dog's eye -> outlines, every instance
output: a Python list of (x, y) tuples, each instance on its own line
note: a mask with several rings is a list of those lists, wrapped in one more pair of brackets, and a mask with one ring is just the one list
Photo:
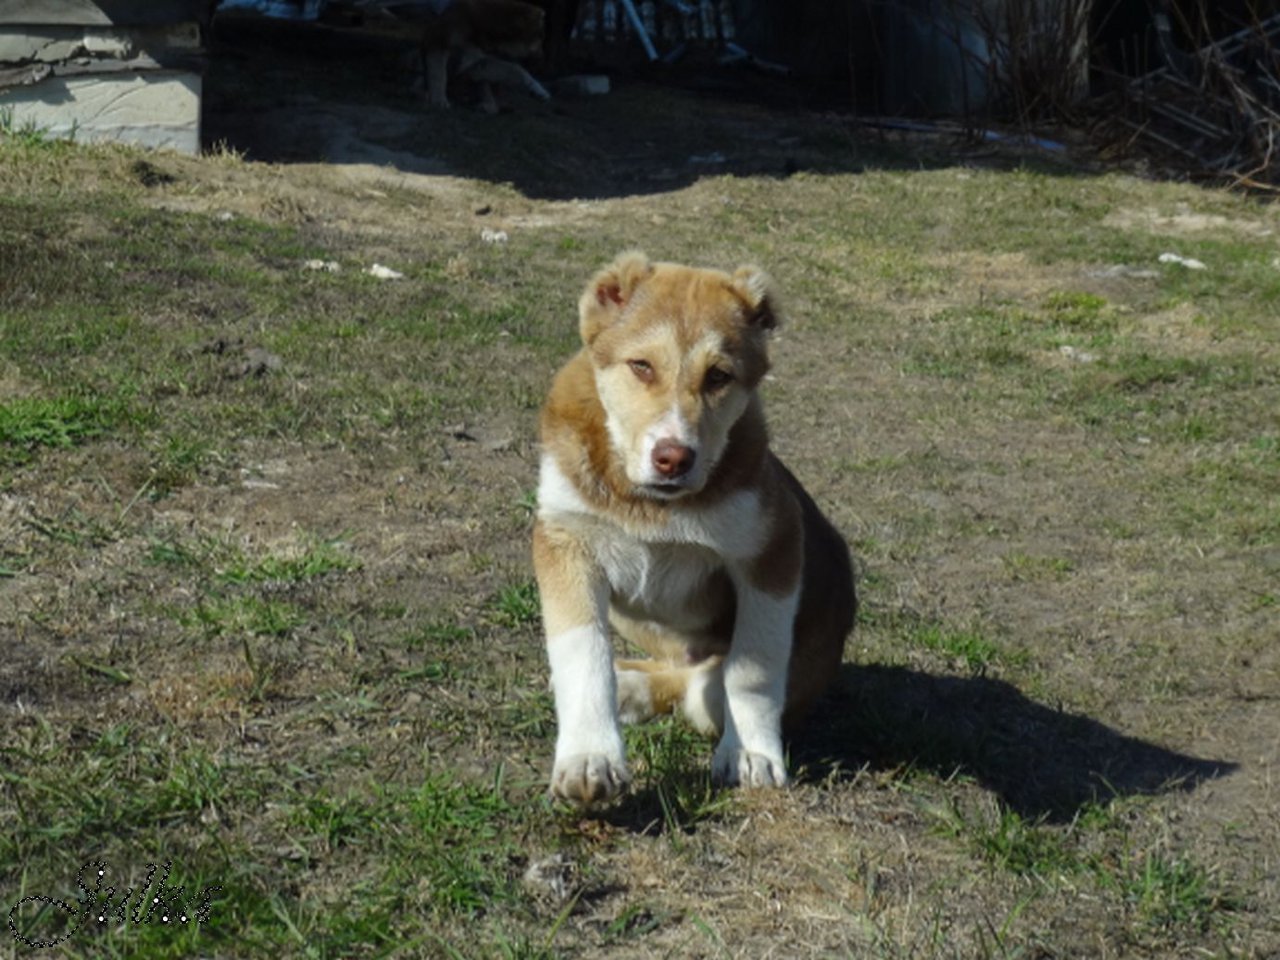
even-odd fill
[(633, 374), (643, 383), (651, 383), (654, 379), (655, 374), (651, 365), (648, 361), (636, 359), (626, 361)]
[(711, 392), (715, 392), (727, 386), (734, 378), (733, 374), (729, 371), (716, 367), (712, 367), (707, 370), (704, 379), (704, 390)]

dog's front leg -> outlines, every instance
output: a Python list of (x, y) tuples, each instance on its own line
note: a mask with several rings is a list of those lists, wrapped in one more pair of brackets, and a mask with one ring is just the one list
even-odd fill
[(780, 597), (752, 585), (742, 576), (737, 585), (737, 607), (733, 640), (723, 668), (725, 702), (723, 735), (713, 755), (713, 777), (726, 785), (783, 786), (787, 781), (781, 734), (781, 720), (784, 709), (794, 621), (799, 597), (799, 587)]
[(609, 588), (603, 571), (573, 534), (539, 519), (534, 528), (534, 561), (539, 586), (558, 729), (551, 788), (554, 795), (586, 807), (609, 800), (620, 794), (630, 782), (618, 716), (615, 673), (607, 623)]

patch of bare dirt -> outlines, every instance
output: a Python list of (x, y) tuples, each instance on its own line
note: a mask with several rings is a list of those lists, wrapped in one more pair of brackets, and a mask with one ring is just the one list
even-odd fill
[(1171, 213), (1149, 208), (1137, 209), (1123, 208), (1107, 214), (1103, 221), (1106, 225), (1129, 230), (1141, 230), (1157, 235), (1174, 237), (1218, 233), (1262, 237), (1273, 235), (1277, 229), (1274, 219), (1243, 215), (1237, 216), (1200, 212), (1184, 207)]
[(0, 399), (7, 401), (30, 394), (34, 389), (34, 385), (22, 376), (16, 365), (6, 362), (0, 365)]

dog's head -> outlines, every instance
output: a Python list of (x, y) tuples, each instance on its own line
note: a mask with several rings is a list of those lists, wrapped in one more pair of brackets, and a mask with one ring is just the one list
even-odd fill
[(732, 427), (747, 409), (756, 388), (768, 369), (767, 338), (777, 322), (776, 298), (767, 275), (755, 267), (742, 267), (732, 274), (665, 263), (652, 263), (642, 254), (630, 251), (594, 276), (579, 301), (580, 330), (593, 362), (598, 393), (604, 409), (610, 441), (622, 459), (627, 477), (638, 495), (669, 500), (701, 490), (725, 452)]

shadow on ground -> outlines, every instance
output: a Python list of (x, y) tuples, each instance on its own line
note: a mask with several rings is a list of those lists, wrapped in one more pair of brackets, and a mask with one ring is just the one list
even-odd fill
[[(905, 137), (857, 124), (852, 117), (821, 110), (804, 88), (790, 80), (710, 63), (616, 69), (609, 95), (536, 102), (520, 93), (503, 92), (508, 109), (493, 117), (465, 105), (465, 87), (455, 91), (458, 103), (450, 110), (430, 109), (413, 83), (418, 76), (413, 44), (404, 39), (277, 21), (218, 21), (206, 77), (203, 134), (206, 147), (226, 146), (252, 160), (281, 163), (369, 163), (407, 174), (463, 176), (510, 184), (533, 199), (594, 199), (671, 192), (710, 175), (789, 177), (799, 172), (831, 173), (944, 166), (960, 161), (1002, 167), (1029, 165), (1060, 173), (1078, 173), (1068, 164), (948, 138)], [(594, 72), (601, 69), (587, 61), (578, 68)]]
[(1204, 782), (1228, 775), (1238, 768), (1235, 763), (1191, 757), (1120, 733), (1097, 721), (1036, 703), (1007, 682), (981, 677), (936, 676), (898, 667), (845, 665), (839, 687), (799, 733), (791, 746), (793, 769), (806, 768), (808, 777), (818, 779), (842, 770), (915, 766), (945, 777), (958, 773), (971, 776), (1022, 817), (1064, 823), (1087, 805), (1120, 797), (1193, 789)]

